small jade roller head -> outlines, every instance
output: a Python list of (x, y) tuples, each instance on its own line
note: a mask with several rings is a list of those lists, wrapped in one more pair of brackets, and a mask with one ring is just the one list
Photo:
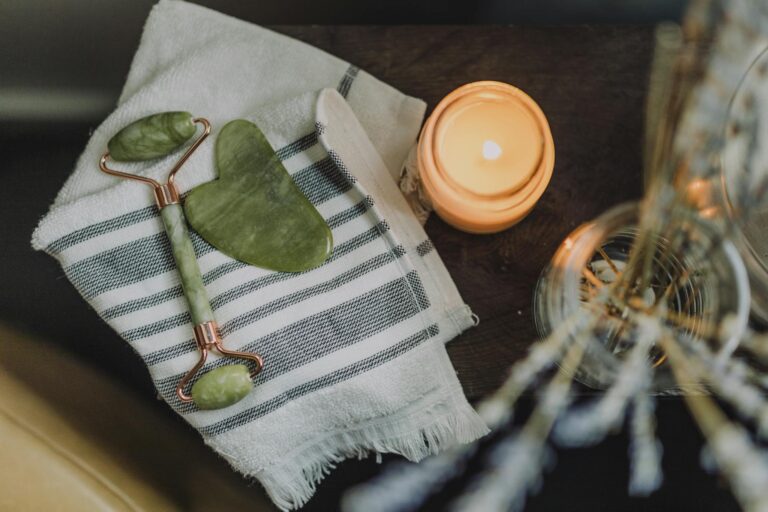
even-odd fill
[(243, 364), (233, 364), (220, 367), (207, 372), (192, 386), (191, 393), (192, 398), (197, 407), (204, 410), (219, 409), (235, 404), (247, 396), (253, 388), (253, 384), (249, 368)]
[[(176, 389), (177, 396), (183, 402), (194, 402), (197, 407), (204, 410), (221, 409), (237, 403), (248, 395), (253, 388), (253, 378), (263, 369), (263, 361), (260, 355), (250, 352), (242, 352), (225, 349), (224, 344), (215, 320), (198, 323), (194, 328), (195, 338), (199, 354), (199, 359), (197, 363), (179, 382)], [(191, 393), (187, 394), (185, 390), (205, 364), (208, 354), (212, 351), (226, 358), (240, 359), (242, 363), (225, 365), (208, 371), (192, 385)]]

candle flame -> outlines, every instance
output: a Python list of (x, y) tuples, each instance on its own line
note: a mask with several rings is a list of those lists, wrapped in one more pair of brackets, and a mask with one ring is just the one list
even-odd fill
[(486, 140), (483, 144), (482, 152), (483, 156), (486, 160), (494, 160), (498, 159), (501, 155), (502, 151), (500, 146), (496, 142), (492, 140)]

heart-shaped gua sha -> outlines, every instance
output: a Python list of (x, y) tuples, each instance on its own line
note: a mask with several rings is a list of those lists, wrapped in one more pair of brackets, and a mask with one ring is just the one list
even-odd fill
[(245, 120), (233, 120), (223, 127), (216, 140), (215, 155), (219, 178), (196, 187), (186, 197), (184, 207), (189, 223), (204, 239), (220, 251), (236, 259), (258, 267), (285, 272), (301, 272), (321, 265), (331, 253), (333, 245), (331, 232), (325, 221), (296, 185), (259, 128), (254, 124)]

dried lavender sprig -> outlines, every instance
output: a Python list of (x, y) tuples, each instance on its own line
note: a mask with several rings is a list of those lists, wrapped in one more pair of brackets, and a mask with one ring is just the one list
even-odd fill
[(661, 461), (663, 450), (661, 442), (655, 436), (655, 398), (649, 394), (649, 388), (638, 389), (633, 399), (632, 416), (630, 427), (630, 476), (628, 489), (631, 496), (647, 496), (659, 488), (663, 480), (663, 473), (661, 467)]
[[(763, 0), (729, 0), (724, 2), (726, 15), (721, 17), (710, 58), (704, 76), (694, 90), (676, 135), (675, 147), (679, 155), (685, 155), (689, 175), (707, 178), (716, 178), (721, 171), (720, 158), (724, 147), (748, 135), (749, 129), (725, 134), (723, 128), (731, 105), (730, 101), (734, 92), (741, 83), (745, 70), (749, 68), (754, 55), (752, 49), (759, 44), (768, 33), (768, 11)], [(764, 184), (767, 177), (766, 168), (753, 166), (752, 172), (741, 174), (732, 191), (739, 196), (746, 194), (753, 201), (740, 201), (743, 205), (756, 206), (760, 197), (755, 192), (765, 189), (763, 185), (755, 186), (756, 182)]]
[(497, 511), (508, 510), (514, 512), (522, 511), (528, 492), (540, 485), (542, 478), (542, 470), (546, 463), (548, 454), (545, 440), (537, 435), (532, 437), (524, 432), (499, 441), (489, 458), (490, 470), (480, 476), (474, 488), (470, 489), (455, 501), (450, 510), (456, 512)]
[[(424, 504), (428, 498), (448, 481), (462, 471), (467, 462), (477, 450), (476, 443), (459, 446), (423, 461), (417, 465), (402, 463), (393, 464), (380, 476), (347, 492), (342, 503), (344, 512), (408, 512), (416, 510)], [(513, 366), (506, 381), (494, 394), (479, 404), (477, 412), (492, 430), (511, 420), (514, 405), (519, 397), (542, 371), (552, 367), (572, 340), (572, 336), (578, 336), (593, 325), (591, 321), (585, 321), (582, 315), (577, 313), (558, 326), (548, 338), (532, 345), (528, 355)]]
[(715, 463), (722, 473), (726, 475), (735, 496), (747, 512), (768, 512), (768, 466), (765, 452), (757, 447), (751, 440), (746, 430), (734, 423), (728, 422), (716, 430), (708, 439), (708, 444), (714, 457)]
[(727, 365), (728, 371), (732, 373), (739, 378), (752, 384), (764, 390), (768, 390), (768, 377), (765, 373), (750, 366), (740, 359), (732, 358), (727, 360)]
[(554, 423), (561, 412), (570, 402), (570, 390), (575, 370), (580, 364), (587, 345), (593, 339), (586, 334), (576, 338), (567, 351), (559, 370), (549, 383), (533, 412), (520, 433), (494, 447), (489, 458), (489, 467), (483, 471), (470, 489), (453, 503), (451, 510), (455, 512), (465, 512), (507, 510), (513, 507), (521, 508), (529, 491), (540, 481), (545, 459), (546, 441)]
[[(722, 172), (720, 158), (724, 145), (743, 146), (748, 156), (741, 159), (745, 162), (756, 156), (754, 137), (758, 130), (753, 119), (750, 123), (749, 115), (754, 115), (755, 108), (741, 109), (738, 120), (741, 129), (725, 133), (724, 126), (733, 93), (742, 81), (745, 69), (752, 65), (754, 53), (752, 48), (768, 31), (768, 10), (763, 0), (730, 0), (722, 2), (723, 11), (715, 2), (700, 2), (691, 9), (686, 18), (687, 34), (693, 36), (694, 52), (689, 55), (683, 54), (678, 63), (678, 73), (694, 77), (699, 73), (685, 73), (685, 70), (703, 70), (703, 79), (698, 81), (688, 102), (686, 110), (680, 121), (675, 138), (674, 151), (655, 160), (656, 165), (679, 171), (683, 179), (694, 177), (715, 178)], [(768, 196), (761, 193), (768, 185), (768, 167), (751, 165), (750, 172), (742, 173), (732, 191), (739, 203), (749, 208), (758, 204), (757, 200)], [(653, 207), (644, 209), (642, 226), (654, 226), (651, 221), (668, 202), (658, 200), (664, 194), (652, 194), (646, 201)], [(707, 59), (697, 43), (707, 38), (708, 34), (715, 34), (714, 50)], [(672, 179), (658, 179), (650, 190), (669, 188)], [(646, 268), (642, 275), (647, 276), (650, 253), (646, 252)], [(671, 208), (664, 217), (673, 218), (677, 216)], [(764, 73), (756, 88), (760, 88), (767, 79)], [(744, 144), (742, 140), (751, 136), (751, 144)], [(717, 31), (712, 31), (713, 21), (717, 21)], [(677, 195), (681, 198), (685, 195), (680, 191)], [(756, 199), (750, 202), (740, 198)], [(757, 101), (753, 93), (752, 101)]]
[(478, 405), (477, 412), (491, 429), (496, 428), (511, 420), (512, 408), (517, 400), (541, 372), (553, 366), (568, 346), (572, 344), (574, 339), (588, 336), (587, 332), (595, 325), (596, 318), (592, 316), (586, 317), (583, 310), (576, 312), (553, 331), (545, 340), (534, 343), (531, 347), (527, 356), (513, 365), (508, 377), (498, 390)]
[(740, 342), (740, 348), (748, 350), (753, 355), (757, 357), (762, 362), (768, 362), (768, 334), (753, 332), (755, 331), (749, 331)]
[[(729, 420), (709, 396), (702, 394), (683, 394), (684, 398), (689, 408), (704, 436), (718, 467), (729, 483), (737, 500), (747, 512), (768, 512), (768, 465), (764, 452), (751, 442), (745, 429)], [(695, 373), (671, 331), (665, 329), (659, 341), (668, 356), (668, 360), (677, 381), (681, 383), (696, 382), (703, 377)]]
[(658, 323), (641, 317), (637, 325), (638, 329), (637, 340), (619, 369), (616, 381), (599, 399), (571, 411), (558, 421), (553, 433), (556, 441), (565, 446), (575, 446), (592, 445), (601, 441), (608, 433), (621, 425), (626, 409), (639, 390), (647, 389), (651, 378), (651, 372), (647, 362), (648, 354), (659, 334)]
[(428, 500), (430, 496), (441, 489), (447, 481), (461, 474), (467, 462), (477, 450), (477, 443), (469, 443), (424, 460), (417, 465), (401, 462), (390, 464), (382, 475), (369, 482), (356, 487), (345, 494), (342, 503), (342, 509), (346, 512), (409, 512), (418, 510)]
[(695, 357), (688, 360), (688, 364), (709, 383), (719, 397), (730, 403), (741, 416), (756, 423), (757, 434), (764, 438), (768, 438), (768, 401), (761, 390), (747, 383), (741, 375), (732, 370), (735, 365), (733, 361), (720, 362), (716, 355), (699, 343), (694, 343), (680, 338), (679, 343), (683, 346)]

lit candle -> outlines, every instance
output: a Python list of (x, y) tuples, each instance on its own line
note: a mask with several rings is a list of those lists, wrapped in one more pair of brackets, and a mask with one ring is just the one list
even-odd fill
[(418, 145), (418, 161), (423, 190), (435, 210), (445, 221), (462, 230), (474, 233), (491, 233), (503, 230), (522, 220), (531, 210), (550, 181), (554, 165), (554, 144), (546, 118), (536, 103), (527, 95), (513, 86), (499, 82), (483, 81), (465, 85), (449, 94), (440, 102), (424, 125)]

